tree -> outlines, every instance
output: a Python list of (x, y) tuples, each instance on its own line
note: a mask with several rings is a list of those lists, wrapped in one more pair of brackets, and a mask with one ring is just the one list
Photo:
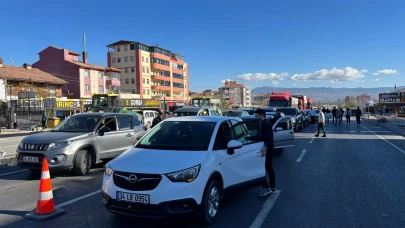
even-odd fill
[(358, 107), (357, 102), (353, 101), (355, 100), (349, 99), (345, 104), (346, 107), (352, 109), (357, 107), (357, 105)]
[(31, 83), (27, 82), (19, 82), (17, 85), (13, 85), (12, 88), (11, 93), (13, 96), (17, 96), (19, 92), (33, 91), (36, 97), (39, 98), (45, 98), (54, 96), (54, 95), (48, 88), (44, 87), (40, 87), (36, 86)]
[(222, 99), (220, 104), (220, 108), (221, 107), (225, 109), (231, 109), (231, 105), (230, 105), (229, 101), (225, 100)]

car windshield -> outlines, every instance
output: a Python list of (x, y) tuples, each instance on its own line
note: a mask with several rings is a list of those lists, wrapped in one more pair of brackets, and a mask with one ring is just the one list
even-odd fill
[(284, 113), (286, 115), (296, 115), (297, 112), (296, 109), (286, 109), (278, 108), (277, 111)]
[(51, 130), (53, 132), (92, 132), (95, 128), (101, 117), (95, 116), (84, 116), (78, 115), (80, 116), (73, 116), (68, 118), (61, 122), (61, 123)]
[(288, 103), (288, 101), (284, 100), (270, 100), (269, 102), (269, 106), (276, 107), (287, 107)]
[(136, 145), (136, 148), (156, 149), (163, 150), (179, 150), (200, 151), (204, 151), (208, 150), (212, 134), (216, 124), (215, 122), (208, 122), (186, 121), (166, 121), (155, 127)]
[(176, 112), (172, 115), (175, 117), (182, 116), (197, 116), (197, 113), (199, 112)]

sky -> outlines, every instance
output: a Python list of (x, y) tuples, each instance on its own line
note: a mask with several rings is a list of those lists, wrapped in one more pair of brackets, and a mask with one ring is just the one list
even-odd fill
[(111, 1), (103, 0), (74, 0), (66, 1), (25, 0), (21, 1), (8, 1), (0, 6), (0, 56), (6, 64), (10, 64), (13, 57), (15, 65), (37, 62), (40, 51), (51, 45), (64, 48), (81, 53), (83, 51), (82, 34), (86, 34), (87, 48), (89, 63), (107, 66), (107, 50), (106, 45), (121, 40), (132, 40), (162, 47), (185, 56), (185, 60), (189, 65), (189, 87), (192, 91), (215, 90), (223, 85), (224, 80), (235, 80), (252, 88), (264, 86), (281, 87), (356, 87), (405, 86), (405, 0), (399, 0), (255, 0), (250, 1), (236, 0), (177, 0), (173, 1), (161, 0), (148, 1), (134, 0)]

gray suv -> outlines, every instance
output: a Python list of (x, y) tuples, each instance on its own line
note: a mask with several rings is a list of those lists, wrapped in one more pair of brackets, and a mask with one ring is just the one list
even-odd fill
[(114, 158), (133, 146), (146, 132), (137, 117), (133, 115), (118, 113), (84, 113), (74, 115), (66, 119), (49, 132), (36, 134), (23, 139), (17, 149), (17, 155), (18, 166), (28, 168), (32, 171), (36, 171), (41, 170), (42, 162), (45, 156), (48, 160), (50, 172), (59, 170), (68, 171), (72, 170), (77, 175), (87, 175), (92, 165), (99, 163), (104, 159)]

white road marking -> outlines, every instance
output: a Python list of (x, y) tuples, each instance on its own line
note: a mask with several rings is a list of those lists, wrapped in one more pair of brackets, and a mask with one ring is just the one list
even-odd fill
[(249, 228), (261, 228), (261, 227), (272, 208), (279, 197), (281, 193), (281, 190), (278, 190), (274, 197), (270, 196), (269, 197), (264, 204), (263, 203), (262, 209), (253, 222), (250, 226)]
[(372, 133), (378, 137), (383, 140), (390, 145), (395, 148), (399, 151), (403, 153), (405, 156), (405, 151), (400, 148), (397, 146), (393, 144), (379, 135), (375, 133), (375, 132), (368, 129), (367, 127), (363, 126), (361, 127), (363, 127), (367, 130)]
[(303, 149), (301, 153), (301, 154), (296, 161), (297, 162), (301, 162), (301, 161), (306, 153), (308, 151), (305, 149)]
[(7, 146), (2, 146), (2, 148), (14, 147), (18, 147), (18, 145), (11, 145)]
[(20, 170), (7, 173), (0, 174), (0, 176), (4, 176), (17, 173), (28, 171), (30, 169), (22, 169), (24, 170)]
[(311, 141), (308, 143), (312, 143), (315, 138), (316, 137), (312, 137)]
[(98, 191), (92, 192), (90, 193), (76, 198), (60, 204), (59, 204), (54, 207), (63, 207), (73, 203), (89, 197), (94, 195), (97, 194), (101, 193), (101, 190), (96, 190)]

